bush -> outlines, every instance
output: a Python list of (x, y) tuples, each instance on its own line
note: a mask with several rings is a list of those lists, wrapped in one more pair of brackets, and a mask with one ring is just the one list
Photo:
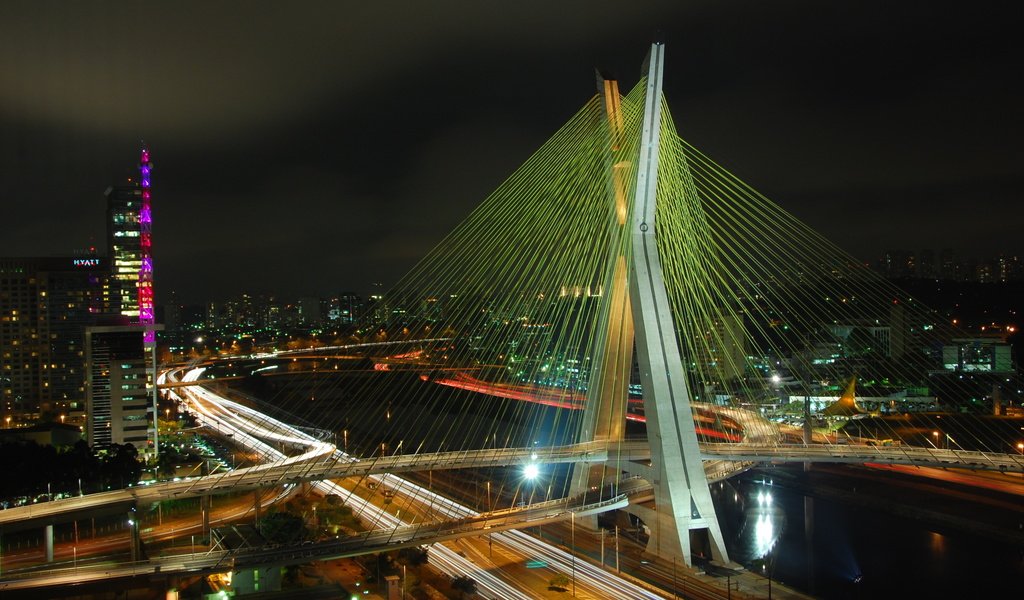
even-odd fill
[(463, 595), (474, 594), (477, 592), (477, 584), (472, 578), (465, 576), (461, 576), (454, 578), (451, 585), (454, 590), (460, 591)]
[(558, 573), (549, 580), (549, 589), (560, 591), (565, 591), (571, 582), (569, 577), (562, 573)]

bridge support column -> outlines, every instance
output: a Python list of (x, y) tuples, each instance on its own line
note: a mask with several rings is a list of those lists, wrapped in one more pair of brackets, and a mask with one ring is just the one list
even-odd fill
[(729, 561), (704, 469), (692, 414), (688, 384), (657, 243), (656, 211), (661, 127), (661, 95), (665, 46), (657, 42), (652, 46), (647, 65), (647, 88), (637, 173), (635, 204), (631, 223), (632, 263), (629, 280), (637, 356), (643, 389), (644, 405), (652, 459), (652, 483), (655, 493), (655, 512), (647, 526), (652, 530), (648, 551), (662, 558), (680, 560), (692, 565), (690, 530), (707, 530), (712, 558), (724, 562)]
[(54, 539), (53, 524), (45, 525), (44, 532), (45, 557), (46, 563), (52, 563), (54, 560)]
[(202, 495), (200, 501), (202, 519), (202, 532), (204, 536), (208, 536), (210, 533), (210, 514), (212, 507), (212, 497), (209, 495)]
[[(588, 383), (587, 399), (580, 437), (580, 441), (597, 441), (620, 442), (624, 439), (625, 417), (629, 381), (632, 368), (633, 329), (628, 282), (628, 268), (625, 243), (619, 240), (611, 245), (613, 259), (607, 293), (608, 301), (598, 329), (606, 333), (599, 339), (594, 354), (597, 367), (593, 372)], [(621, 231), (625, 226), (628, 209), (626, 178), (628, 163), (619, 160), (618, 153), (622, 143), (623, 125), (620, 97), (617, 81), (604, 78), (598, 75), (598, 93), (602, 94), (609, 130), (609, 167), (608, 194), (615, 207), (615, 231), (618, 239), (622, 240)], [(574, 466), (570, 496), (580, 495), (593, 487), (604, 488), (610, 476), (616, 482), (619, 478), (619, 470), (602, 464), (584, 464)], [(596, 514), (576, 518), (576, 525), (596, 532), (598, 527)]]

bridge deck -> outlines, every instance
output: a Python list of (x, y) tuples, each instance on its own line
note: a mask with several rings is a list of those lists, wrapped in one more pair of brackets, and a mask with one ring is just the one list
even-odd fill
[[(390, 473), (519, 465), (534, 462), (543, 464), (636, 461), (649, 461), (650, 451), (645, 442), (628, 442), (612, 446), (593, 442), (545, 449), (526, 448), (477, 450), (383, 457), (367, 460), (355, 460), (325, 444), (323, 453), (292, 462), (288, 460), (202, 477), (135, 487), (7, 509), (0, 512), (0, 526), (30, 519), (59, 521), (61, 515), (120, 502), (151, 503), (171, 499), (240, 491), (302, 482)], [(1024, 460), (1012, 455), (901, 446), (897, 447), (829, 445), (707, 444), (702, 446), (702, 454), (706, 461), (724, 461), (738, 463), (822, 462), (877, 463), (1024, 472)]]

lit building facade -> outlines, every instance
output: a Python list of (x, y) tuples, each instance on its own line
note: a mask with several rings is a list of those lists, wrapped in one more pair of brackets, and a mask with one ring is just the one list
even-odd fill
[(116, 313), (151, 325), (154, 321), (153, 296), (153, 284), (151, 184), (152, 166), (148, 150), (143, 149), (141, 153), (138, 178), (129, 180), (127, 184), (108, 187), (105, 193), (107, 204), (107, 232), (108, 254), (111, 263), (112, 297)]
[(139, 273), (142, 267), (142, 252), (140, 234), (140, 212), (142, 204), (142, 189), (133, 182), (126, 185), (110, 186), (105, 193), (107, 204), (107, 237), (111, 276), (111, 297), (113, 313), (137, 319), (139, 315), (138, 294)]
[(156, 426), (157, 400), (155, 381), (156, 363), (155, 349), (143, 342), (147, 332), (159, 327), (126, 322), (122, 319), (121, 324), (104, 324), (88, 327), (85, 331), (85, 351), (87, 359), (87, 414), (86, 433), (89, 446), (105, 446), (113, 443), (134, 445), (143, 456), (153, 456), (159, 451)]
[(955, 371), (970, 372), (1012, 373), (1014, 369), (1010, 345), (999, 338), (958, 338), (943, 346), (943, 365), (946, 370)]
[(110, 309), (109, 290), (109, 264), (106, 258), (91, 255), (68, 257), (24, 258), (0, 258), (0, 420), (4, 427), (25, 426), (41, 419), (81, 424), (84, 417), (86, 382), (84, 347), (84, 330)]
[(338, 324), (349, 325), (354, 324), (361, 315), (362, 300), (358, 295), (351, 293), (343, 293), (329, 300), (328, 319), (332, 324)]
[(142, 149), (138, 166), (139, 176), (123, 185), (111, 186), (106, 190), (108, 255), (110, 263), (110, 285), (111, 313), (120, 317), (119, 322), (86, 328), (87, 390), (86, 438), (90, 444), (129, 443), (137, 447), (141, 454), (156, 454), (158, 447), (156, 432), (156, 333), (153, 288), (152, 225), (152, 165), (148, 149)]

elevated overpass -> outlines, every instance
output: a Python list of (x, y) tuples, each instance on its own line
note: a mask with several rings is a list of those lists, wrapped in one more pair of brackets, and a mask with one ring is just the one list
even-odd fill
[[(115, 503), (134, 502), (141, 504), (206, 495), (252, 490), (272, 486), (333, 479), (434, 470), (480, 468), (537, 464), (643, 462), (650, 459), (650, 449), (645, 442), (629, 442), (609, 446), (601, 441), (548, 448), (520, 448), (472, 450), (379, 457), (371, 460), (356, 460), (339, 452), (331, 444), (320, 444), (299, 457), (218, 474), (99, 493), (0, 510), (0, 526), (27, 520), (60, 520), (62, 516)], [(720, 480), (754, 463), (816, 462), (843, 463), (874, 463), (985, 470), (1024, 473), (1024, 460), (1012, 455), (945, 449), (937, 449), (903, 446), (894, 447), (850, 445), (790, 445), (747, 443), (703, 444), (701, 449), (709, 479)]]
[(0, 581), (0, 592), (64, 585), (114, 578), (148, 575), (181, 575), (190, 573), (238, 570), (272, 565), (283, 566), (384, 552), (436, 543), (466, 537), (537, 526), (568, 519), (570, 514), (585, 516), (622, 508), (629, 504), (629, 494), (641, 497), (650, 486), (633, 485), (628, 492), (604, 499), (584, 496), (535, 503), (525, 507), (492, 512), (449, 521), (421, 523), (369, 531), (356, 535), (314, 543), (276, 544), (241, 550), (204, 552), (198, 557), (191, 553), (157, 557), (124, 565), (98, 564), (76, 565), (14, 574), (13, 578)]

